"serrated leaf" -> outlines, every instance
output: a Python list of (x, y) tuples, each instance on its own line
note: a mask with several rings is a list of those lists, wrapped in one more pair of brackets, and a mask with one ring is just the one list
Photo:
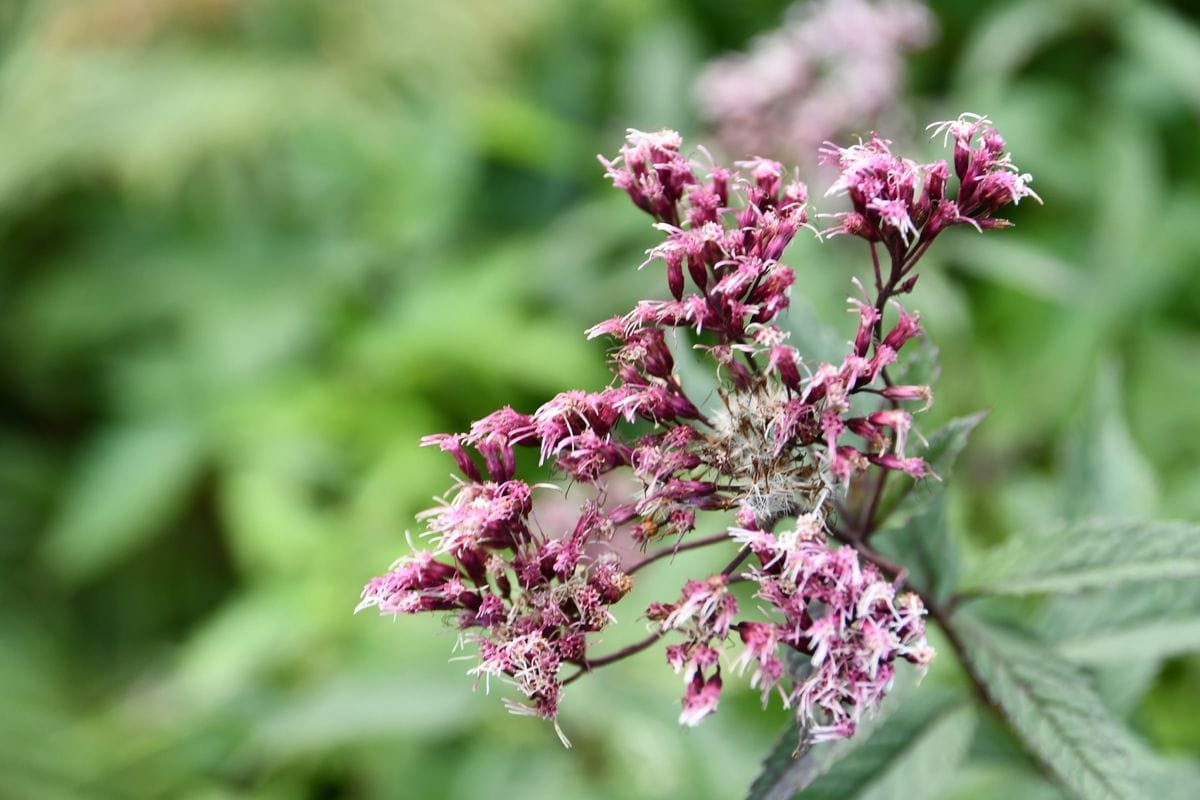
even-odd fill
[(68, 486), (63, 502), (45, 543), (46, 556), (69, 579), (84, 579), (115, 563), (159, 531), (178, 508), (201, 465), (202, 452), (200, 439), (187, 423), (166, 423), (132, 425), (111, 429), (97, 438), (83, 455), (78, 470)]
[(1029, 751), (1074, 795), (1085, 800), (1127, 800), (1143, 797), (1138, 785), (1138, 746), (1128, 732), (1108, 714), (1085, 675), (1066, 661), (1016, 635), (960, 618), (952, 625), (965, 646), (968, 666)]
[(965, 448), (971, 434), (987, 415), (986, 410), (971, 415), (953, 419), (928, 437), (928, 446), (921, 455), (925, 458), (930, 467), (944, 480), (948, 478), (960, 454)]
[[(925, 690), (919, 695), (911, 697), (916, 681), (912, 670), (906, 669), (897, 676), (896, 685), (880, 707), (878, 715), (863, 722), (853, 738), (800, 747), (801, 733), (793, 724), (789, 726), (764, 762), (763, 770), (751, 786), (747, 800), (779, 800), (787, 798), (834, 773), (845, 774), (865, 785), (895, 757), (899, 755), (907, 741), (917, 735), (954, 704), (954, 698), (950, 693)], [(847, 777), (832, 780), (852, 780)]]
[(1189, 618), (1152, 621), (1126, 628), (1113, 630), (1100, 634), (1091, 634), (1058, 642), (1056, 650), (1063, 656), (1079, 663), (1092, 664), (1127, 662), (1131, 656), (1165, 658), (1193, 651), (1200, 651), (1200, 614)]
[(963, 582), (963, 589), (972, 593), (1002, 595), (1022, 595), (1053, 592), (1075, 592), (1091, 588), (1108, 587), (1131, 581), (1178, 580), (1200, 576), (1200, 525), (1187, 522), (1121, 522), (1093, 520), (1072, 524), (1053, 533), (1042, 532), (1018, 534), (1002, 545), (985, 554)]
[[(1043, 609), (1034, 626), (1044, 640), (1054, 642), (1061, 652), (1082, 663), (1097, 664), (1113, 659), (1127, 665), (1131, 653), (1150, 658), (1170, 656), (1190, 649), (1185, 643), (1196, 639), (1185, 632), (1200, 618), (1200, 582), (1181, 584), (1168, 581), (1121, 586), (1118, 590), (1097, 591), (1055, 596)], [(1121, 654), (1104, 643), (1141, 637), (1143, 648)], [(1170, 638), (1140, 633), (1150, 628), (1169, 628), (1175, 628), (1181, 639), (1177, 643)], [(1096, 642), (1090, 649), (1087, 642)]]

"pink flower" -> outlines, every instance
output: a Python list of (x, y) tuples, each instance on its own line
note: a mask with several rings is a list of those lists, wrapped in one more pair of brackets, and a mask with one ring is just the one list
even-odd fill
[(733, 152), (762, 152), (799, 159), (808, 157), (821, 142), (872, 121), (899, 116), (897, 106), (903, 92), (906, 53), (929, 44), (935, 32), (935, 18), (925, 6), (912, 0), (825, 0), (794, 4), (787, 10), (782, 26), (756, 38), (746, 52), (725, 55), (707, 65), (695, 83), (694, 92), (701, 114), (726, 150)]
[[(797, 273), (782, 262), (791, 241), (807, 223), (807, 189), (779, 163), (763, 157), (737, 163), (738, 170), (690, 161), (678, 133), (631, 131), (617, 156), (603, 162), (607, 176), (652, 218), (663, 240), (648, 251), (646, 263), (663, 262), (666, 298), (648, 299), (588, 330), (588, 337), (610, 336), (611, 383), (596, 391), (567, 388), (527, 415), (507, 406), (472, 423), (466, 433), (434, 434), (421, 441), (449, 455), (463, 475), (436, 506), (419, 514), (430, 546), (406, 556), (364, 586), (356, 610), (375, 608), (383, 615), (441, 612), (459, 626), (461, 644), (478, 648), (471, 675), (488, 686), (494, 676), (515, 687), (523, 701), (506, 701), (513, 712), (555, 720), (565, 685), (575, 677), (625, 655), (594, 656), (599, 634), (615, 620), (611, 608), (631, 591), (635, 571), (668, 555), (667, 549), (630, 560), (630, 549), (668, 538), (678, 548), (725, 543), (741, 551), (720, 574), (685, 581), (677, 603), (652, 602), (645, 612), (657, 637), (670, 633), (683, 639), (667, 646), (667, 661), (686, 681), (680, 724), (695, 725), (717, 709), (722, 686), (720, 660), (735, 630), (743, 645), (732, 666), (768, 699), (775, 692), (819, 738), (848, 737), (885, 696), (899, 658), (924, 667), (934, 655), (925, 638), (924, 607), (915, 595), (901, 594), (851, 547), (831, 547), (824, 518), (834, 498), (873, 467), (921, 478), (931, 474), (923, 459), (905, 454), (915, 421), (903, 402), (931, 400), (928, 386), (892, 384), (885, 370), (922, 331), (918, 317), (898, 305), (895, 324), (885, 331), (882, 312), (890, 296), (912, 291), (915, 264), (933, 238), (951, 224), (970, 224), (981, 230), (1005, 224), (995, 213), (1033, 193), (984, 118), (965, 116), (941, 129), (953, 141), (957, 189), (950, 188), (948, 163), (919, 164), (892, 153), (890, 142), (877, 136), (848, 147), (827, 146), (823, 155), (840, 170), (833, 192), (845, 194), (851, 206), (827, 232), (859, 236), (872, 244), (875, 298), (858, 282), (853, 335), (840, 359), (810, 366), (773, 320), (788, 307)], [(533, 485), (521, 478), (517, 447), (535, 448), (567, 489), (583, 481), (584, 496), (571, 516), (533, 514)], [(715, 387), (690, 396), (676, 359), (691, 344), (716, 376)], [(705, 511), (736, 511), (737, 528), (697, 541), (693, 535)], [(752, 580), (764, 619), (743, 618), (730, 584)], [(807, 656), (811, 672), (790, 674), (783, 664)], [(773, 533), (776, 521), (795, 519), (792, 529)]]
[(683, 699), (683, 709), (679, 717), (679, 724), (689, 727), (696, 727), (703, 719), (717, 710), (722, 683), (719, 673), (714, 675), (706, 680), (700, 672), (696, 672), (688, 686)]

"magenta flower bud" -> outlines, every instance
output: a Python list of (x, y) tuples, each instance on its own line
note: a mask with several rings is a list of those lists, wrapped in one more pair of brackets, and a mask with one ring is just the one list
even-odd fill
[(694, 419), (700, 417), (700, 412), (688, 398), (679, 392), (665, 393), (665, 413), (661, 416), (665, 418)]
[(687, 256), (687, 264), (688, 272), (694, 283), (702, 292), (706, 290), (708, 282), (708, 270), (701, 256)]
[(504, 601), (495, 595), (488, 594), (480, 601), (479, 606), (472, 612), (464, 613), (459, 621), (462, 627), (478, 626), (483, 627), (490, 627), (504, 621), (509, 612), (504, 606)]
[(679, 724), (689, 727), (693, 727), (697, 725), (706, 717), (717, 710), (722, 684), (719, 673), (705, 681), (701, 673), (696, 672), (686, 691), (682, 702), (683, 708), (679, 718)]
[(946, 228), (964, 221), (957, 204), (953, 201), (943, 199), (936, 202), (930, 214), (929, 219), (922, 233), (922, 238), (926, 241), (930, 241)]
[(566, 449), (556, 460), (557, 466), (574, 479), (586, 482), (595, 482), (604, 474), (627, 463), (626, 449), (598, 436), (594, 431), (589, 430), (578, 436), (566, 440)]
[(532, 420), (526, 415), (514, 411), (511, 407), (505, 406), (473, 424), (466, 441), (471, 444), (476, 444), (486, 437), (492, 437), (513, 444), (532, 444), (533, 434)]
[(659, 493), (660, 497), (676, 501), (686, 501), (711, 495), (717, 491), (716, 485), (710, 482), (694, 480), (683, 480), (671, 478)]
[(483, 458), (492, 481), (502, 483), (511, 479), (515, 472), (515, 457), (512, 449), (504, 440), (489, 439), (479, 442), (477, 448)]
[(905, 342), (919, 335), (921, 331), (918, 318), (910, 314), (902, 307), (897, 304), (899, 312), (899, 319), (896, 325), (884, 338), (883, 344), (891, 348), (898, 352)]
[(868, 203), (867, 208), (878, 215), (881, 229), (890, 228), (896, 232), (902, 242), (907, 246), (917, 236), (917, 230), (911, 218), (908, 205), (903, 200), (895, 199), (875, 198)]
[(935, 204), (944, 198), (949, 176), (949, 170), (945, 160), (940, 160), (930, 165), (925, 175), (925, 193), (931, 204)]
[(898, 401), (919, 400), (924, 402), (923, 410), (927, 409), (932, 403), (932, 393), (929, 386), (913, 385), (892, 385), (881, 390), (880, 394), (889, 399)]
[(728, 170), (722, 167), (714, 167), (709, 175), (713, 192), (719, 199), (721, 208), (728, 206), (728, 190), (730, 174)]
[(772, 160), (759, 158), (751, 161), (739, 162), (738, 165), (750, 169), (753, 180), (764, 196), (772, 201), (777, 198), (782, 187), (782, 178), (784, 174), (784, 169), (780, 163)]
[(851, 431), (864, 439), (872, 450), (881, 450), (886, 445), (886, 440), (878, 426), (865, 418), (857, 417), (846, 420), (846, 427)]
[(781, 222), (777, 234), (771, 238), (762, 250), (762, 257), (764, 261), (771, 262), (776, 261), (780, 258), (793, 237), (797, 229), (795, 224), (788, 222)]
[(752, 506), (746, 503), (739, 504), (739, 506), (735, 516), (735, 520), (739, 528), (750, 531), (756, 530), (758, 526), (757, 516)]
[(907, 436), (912, 424), (912, 419), (909, 413), (900, 409), (886, 409), (872, 413), (868, 416), (868, 420), (873, 426), (891, 428), (895, 434), (895, 449), (897, 454), (902, 455), (907, 443)]
[(953, 156), (956, 174), (964, 186), (967, 178), (969, 168), (971, 165), (971, 151), (968, 145), (961, 141), (956, 141)]
[(470, 480), (476, 482), (482, 481), (481, 475), (462, 445), (463, 436), (456, 434), (435, 434), (426, 436), (421, 439), (421, 446), (437, 446), (444, 452), (451, 454), (460, 471)]
[(914, 478), (922, 478), (929, 474), (928, 468), (924, 460), (918, 457), (905, 458), (894, 454), (878, 454), (866, 456), (870, 462), (889, 469), (903, 472)]
[(832, 453), (829, 460), (831, 474), (838, 483), (847, 484), (852, 476), (863, 471), (867, 468), (868, 460), (860, 451), (853, 447), (839, 446)]
[(860, 319), (859, 326), (854, 344), (854, 353), (860, 357), (865, 357), (869, 351), (875, 326), (881, 315), (873, 306), (851, 297), (848, 301), (857, 309)]
[(699, 228), (708, 223), (718, 223), (719, 215), (724, 202), (711, 185), (695, 184), (688, 191), (689, 208), (687, 217), (689, 225), (693, 229)]
[(663, 257), (667, 267), (668, 288), (677, 301), (682, 299), (684, 287), (683, 256), (679, 250), (671, 250)]
[(589, 340), (603, 336), (610, 336), (618, 339), (624, 341), (626, 337), (626, 332), (627, 324), (624, 318), (619, 316), (615, 316), (593, 326), (585, 331)]
[(1020, 175), (1006, 170), (1001, 170), (980, 177), (977, 193), (980, 203), (987, 212), (993, 213), (1008, 205), (1018, 205), (1021, 198), (1031, 196), (1040, 200), (1034, 192), (1026, 184), (1032, 178), (1027, 174)]
[(776, 345), (771, 349), (767, 367), (768, 371), (777, 373), (783, 384), (793, 391), (799, 392), (801, 388), (801, 378), (798, 368), (799, 357), (795, 348), (785, 345)]
[[(802, 210), (797, 208), (806, 205), (808, 198), (808, 190), (806, 184), (798, 180), (793, 180), (785, 187), (782, 199), (783, 208), (796, 209), (788, 212), (794, 214), (798, 213), (803, 214)], [(807, 219), (798, 219), (799, 224), (803, 224)]]
[(674, 361), (666, 342), (664, 332), (660, 329), (649, 329), (642, 334), (640, 344), (644, 351), (642, 362), (647, 374), (662, 378), (668, 378), (672, 375), (674, 367)]
[(1002, 157), (1006, 146), (1006, 142), (1000, 134), (993, 128), (989, 127), (984, 130), (982, 137), (982, 142), (985, 152), (991, 157), (993, 161), (998, 160)]
[(1000, 218), (991, 217), (987, 218), (982, 218), (975, 220), (976, 226), (981, 230), (1000, 229), (1012, 227), (1013, 223), (1011, 221)]

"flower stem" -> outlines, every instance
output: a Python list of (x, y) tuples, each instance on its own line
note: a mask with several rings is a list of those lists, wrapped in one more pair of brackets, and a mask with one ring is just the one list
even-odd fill
[(585, 659), (577, 672), (562, 681), (564, 686), (573, 682), (584, 674), (589, 672), (593, 669), (610, 664), (642, 651), (651, 646), (666, 633), (666, 628), (661, 628), (643, 639), (605, 656), (594, 659)]
[(664, 558), (671, 557), (680, 552), (701, 548), (729, 540), (728, 531), (722, 531), (721, 533), (677, 544), (671, 547), (664, 548), (651, 554), (632, 564), (629, 568), (624, 570), (625, 574), (631, 575), (652, 563)]
[(729, 564), (722, 570), (720, 574), (727, 577), (733, 573), (745, 560), (749, 556), (751, 551), (749, 545), (745, 545), (741, 549)]

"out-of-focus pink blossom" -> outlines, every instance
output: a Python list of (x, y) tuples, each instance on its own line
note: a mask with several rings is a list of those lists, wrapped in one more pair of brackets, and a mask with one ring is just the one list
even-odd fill
[(930, 44), (936, 32), (935, 18), (924, 5), (913, 0), (820, 0), (792, 5), (781, 27), (757, 38), (745, 53), (726, 55), (708, 64), (695, 83), (694, 94), (701, 113), (726, 151), (766, 153), (795, 160), (807, 159), (820, 143), (869, 125), (894, 126), (904, 83), (906, 54)]

